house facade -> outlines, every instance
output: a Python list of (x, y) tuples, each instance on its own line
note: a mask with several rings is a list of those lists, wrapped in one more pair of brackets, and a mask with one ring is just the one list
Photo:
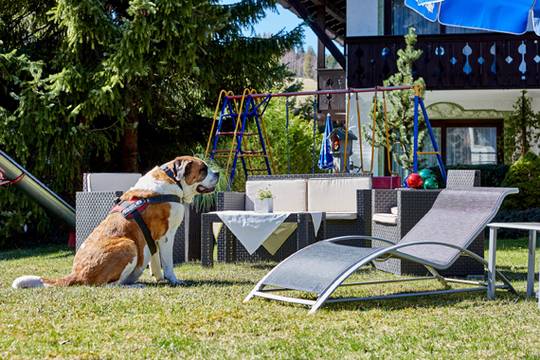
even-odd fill
[[(404, 46), (404, 35), (410, 26), (415, 26), (418, 36), (417, 48), (423, 51), (422, 57), (415, 64), (414, 73), (425, 80), (427, 88), (425, 102), (447, 166), (464, 165), (499, 164), (503, 162), (503, 119), (506, 113), (511, 110), (522, 89), (527, 89), (536, 112), (540, 110), (540, 38), (531, 32), (519, 36), (449, 27), (429, 22), (404, 6), (403, 0), (288, 0), (280, 2), (286, 7), (303, 17), (319, 37), (318, 76), (320, 89), (341, 87), (364, 88), (382, 85), (383, 81), (396, 71), (397, 51)], [(365, 95), (360, 97), (361, 118), (362, 123), (368, 124), (372, 95)], [(344, 119), (345, 97), (331, 100), (330, 109), (337, 119)], [(343, 65), (343, 70), (326, 70), (324, 64), (325, 48)], [(364, 144), (364, 164), (370, 159), (371, 150), (368, 144)], [(384, 173), (382, 156), (377, 156), (377, 173)], [(320, 111), (328, 111), (327, 99), (320, 99)], [(359, 151), (351, 158), (356, 165), (360, 164)], [(349, 120), (353, 126), (358, 122), (352, 110)], [(433, 164), (434, 158), (424, 160), (426, 164)], [(342, 50), (334, 45), (336, 41), (344, 46)]]

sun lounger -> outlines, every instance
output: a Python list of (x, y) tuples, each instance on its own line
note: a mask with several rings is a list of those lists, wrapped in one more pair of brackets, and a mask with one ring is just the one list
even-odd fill
[[(365, 248), (361, 245), (367, 239), (375, 238), (368, 236), (345, 236), (330, 239), (313, 244), (295, 253), (277, 265), (260, 281), (244, 300), (248, 301), (255, 296), (310, 306), (310, 313), (314, 313), (325, 303), (404, 297), (409, 296), (486, 290), (488, 286), (494, 286), (515, 292), (508, 280), (501, 274), (496, 272), (503, 284), (498, 285), (477, 281), (447, 278), (440, 275), (438, 271), (447, 269), (462, 255), (467, 255), (487, 266), (487, 261), (467, 249), (470, 244), (484, 229), (497, 213), (505, 197), (519, 191), (512, 188), (487, 188), (477, 187), (466, 189), (445, 189), (440, 193), (431, 209), (397, 244), (378, 238), (374, 240), (382, 241), (388, 243), (388, 247)], [(361, 267), (389, 257), (394, 257), (410, 260), (426, 267), (433, 276), (410, 279), (406, 278), (349, 284), (343, 282)], [(364, 298), (330, 298), (333, 292), (340, 286), (419, 280), (437, 278), (443, 285), (445, 289), (415, 293), (403, 293)], [(297, 298), (278, 294), (289, 290), (303, 291), (316, 294), (316, 299)], [(453, 289), (449, 288), (449, 283), (462, 283), (473, 287)]]

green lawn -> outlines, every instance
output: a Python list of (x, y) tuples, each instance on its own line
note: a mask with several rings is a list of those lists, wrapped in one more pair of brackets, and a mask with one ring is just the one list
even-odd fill
[[(486, 301), (484, 293), (477, 293), (327, 306), (314, 316), (308, 316), (304, 307), (256, 299), (244, 305), (242, 299), (271, 266), (267, 264), (218, 265), (211, 269), (202, 268), (198, 263), (176, 267), (177, 276), (188, 281), (188, 287), (172, 288), (166, 285), (154, 285), (146, 273), (142, 280), (148, 285), (142, 289), (85, 287), (14, 290), (9, 287), (13, 279), (21, 274), (34, 274), (55, 277), (67, 274), (72, 260), (72, 252), (58, 247), (46, 247), (30, 251), (15, 251), (0, 253), (0, 358), (269, 358), (324, 358), (328, 359), (385, 358), (540, 358), (540, 312), (534, 300), (524, 298), (526, 270), (526, 241), (501, 241), (498, 253), (499, 265), (514, 281), (520, 297), (499, 290), (497, 301)], [(386, 290), (437, 288), (438, 284), (434, 282), (385, 286)], [(358, 274), (359, 278), (374, 279), (381, 274), (369, 271)], [(383, 288), (361, 288), (361, 293), (380, 294)], [(338, 294), (348, 294), (355, 290), (348, 288)]]

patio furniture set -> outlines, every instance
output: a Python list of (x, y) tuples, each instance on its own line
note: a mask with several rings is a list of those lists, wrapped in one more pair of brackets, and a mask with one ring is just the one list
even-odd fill
[[(262, 247), (252, 254), (248, 253), (242, 243), (227, 227), (223, 227), (217, 237), (218, 256), (216, 260), (226, 262), (267, 260), (280, 261), (309, 244), (323, 239), (354, 234), (363, 235), (371, 235), (396, 243), (407, 234), (410, 230), (430, 209), (441, 190), (373, 189), (373, 184), (378, 182), (368, 175), (337, 174), (314, 174), (312, 175), (298, 175), (258, 176), (250, 177), (246, 183), (246, 192), (224, 192), (218, 194), (217, 212), (203, 214), (202, 219), (201, 259), (203, 265), (212, 265), (214, 242), (212, 223), (221, 222), (218, 214), (231, 211), (253, 211), (258, 189), (271, 189), (274, 199), (274, 210), (294, 213), (287, 221), (297, 221), (299, 228), (278, 253), (270, 254)], [(395, 258), (374, 264), (378, 269), (397, 274), (408, 274), (423, 275), (427, 273), (425, 268), (407, 260)], [(479, 185), (480, 176), (479, 171), (454, 170), (449, 173), (447, 188), (469, 188)], [(479, 275), (484, 273), (482, 265), (467, 257), (463, 257), (452, 267), (443, 273), (447, 275), (456, 276)], [(313, 234), (308, 213), (313, 211), (321, 211), (325, 220), (318, 234)], [(472, 251), (483, 258), (483, 236), (481, 233), (471, 246)], [(364, 246), (380, 246), (381, 242), (365, 240)]]
[[(213, 266), (214, 247), (217, 242), (217, 261), (225, 262), (270, 260), (281, 262), (259, 282), (247, 297), (246, 301), (256, 296), (271, 299), (308, 305), (312, 314), (326, 303), (472, 291), (487, 291), (488, 298), (494, 298), (496, 289), (500, 288), (515, 292), (509, 281), (495, 270), (496, 230), (503, 227), (530, 230), (527, 295), (534, 296), (534, 260), (536, 241), (536, 231), (540, 231), (540, 224), (489, 224), (506, 196), (515, 193), (517, 189), (479, 187), (479, 171), (452, 170), (448, 174), (447, 187), (441, 190), (372, 189), (377, 180), (368, 175), (328, 174), (248, 177), (245, 192), (222, 192), (217, 194), (217, 211), (201, 215), (201, 260), (203, 266)], [(133, 184), (139, 174), (126, 175), (94, 174), (85, 176), (83, 192), (77, 193), (77, 247), (108, 212), (114, 198)], [(418, 281), (427, 279), (436, 279), (444, 286), (442, 290), (384, 295), (373, 298), (330, 298), (338, 287), (404, 281)], [(367, 264), (383, 271), (401, 275), (414, 275), (394, 280), (372, 281), (365, 283), (345, 282), (354, 271)], [(262, 189), (270, 189), (273, 197), (274, 213), (263, 213), (254, 211), (257, 192)], [(183, 262), (186, 257), (186, 229), (183, 225), (178, 231), (175, 242), (175, 262)], [(489, 261), (483, 259), (483, 233), (486, 226), (490, 226)], [(289, 290), (303, 291), (316, 294), (314, 300), (292, 297), (280, 294)], [(448, 286), (454, 283), (470, 286), (452, 289)], [(111, 181), (111, 177), (123, 176), (123, 181)], [(487, 266), (487, 279), (482, 278)], [(498, 285), (495, 281), (497, 276), (502, 281)]]

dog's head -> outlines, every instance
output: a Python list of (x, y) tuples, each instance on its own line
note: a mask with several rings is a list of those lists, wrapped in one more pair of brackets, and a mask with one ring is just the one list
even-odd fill
[(211, 170), (205, 162), (198, 158), (190, 156), (181, 156), (176, 158), (168, 164), (169, 168), (173, 171), (174, 176), (177, 182), (181, 184), (182, 189), (184, 193), (184, 201), (191, 202), (194, 196), (198, 194), (210, 193), (214, 191), (219, 179), (219, 173)]

